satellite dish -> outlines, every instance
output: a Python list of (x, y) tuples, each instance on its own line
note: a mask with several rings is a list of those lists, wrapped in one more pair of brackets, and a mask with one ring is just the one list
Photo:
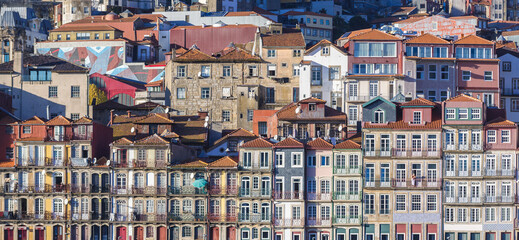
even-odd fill
[(67, 205), (68, 203), (68, 199), (64, 199), (64, 204)]
[(275, 135), (274, 138), (274, 140), (278, 140), (278, 135)]
[(94, 158), (93, 161), (94, 164), (96, 164), (97, 160), (97, 158)]
[(110, 160), (107, 160), (106, 165), (106, 166), (110, 166)]
[(201, 77), (202, 75), (202, 73), (200, 72), (198, 72), (198, 77)]
[(113, 149), (113, 153), (117, 153), (117, 150), (115, 149)]
[(226, 152), (230, 152), (230, 149), (228, 148), (225, 149)]
[(205, 129), (206, 128), (208, 127), (208, 123), (206, 121), (204, 124)]
[(301, 108), (300, 110), (300, 106), (298, 106), (295, 110), (295, 112), (296, 114), (300, 112)]
[(191, 172), (190, 178), (194, 178), (194, 175), (196, 174), (192, 173)]
[(170, 109), (169, 107), (165, 109), (165, 113), (169, 113)]
[(43, 170), (42, 173), (44, 176), (46, 174), (46, 170)]
[(207, 122), (209, 121), (209, 117), (207, 115), (205, 118), (206, 123)]
[(339, 126), (338, 130), (341, 131), (342, 131), (343, 127), (341, 126), (343, 125)]
[(135, 131), (135, 127), (132, 127), (131, 129), (131, 133), (134, 133)]

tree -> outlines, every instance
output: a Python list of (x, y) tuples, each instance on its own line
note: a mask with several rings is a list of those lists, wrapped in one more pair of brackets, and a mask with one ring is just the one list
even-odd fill
[[(95, 84), (90, 84), (89, 89), (89, 105), (97, 105), (105, 102), (108, 100), (105, 92), (97, 87)], [(95, 98), (95, 103), (94, 101)]]
[(333, 19), (333, 39), (335, 40), (337, 39), (344, 34), (344, 33), (349, 31), (349, 25), (342, 17), (338, 16), (334, 16)]
[(349, 27), (350, 27), (349, 31), (353, 31), (362, 29), (371, 28), (371, 24), (365, 20), (365, 19), (360, 16), (356, 15), (358, 16), (355, 16), (349, 20)]

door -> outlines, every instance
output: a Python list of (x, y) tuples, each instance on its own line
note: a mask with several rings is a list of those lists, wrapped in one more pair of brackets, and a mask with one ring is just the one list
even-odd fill
[(144, 228), (141, 226), (137, 227), (135, 227), (135, 240), (144, 240)]
[(93, 198), (92, 201), (91, 207), (93, 208), (91, 208), (92, 218), (94, 220), (98, 220), (99, 218), (99, 199), (97, 198)]
[(53, 227), (53, 240), (64, 240), (63, 235), (63, 227), (58, 225), (57, 225)]
[(79, 229), (77, 225), (73, 225), (71, 228), (71, 240), (79, 240)]
[(167, 240), (167, 236), (166, 227), (158, 227), (157, 230), (157, 240)]
[(44, 230), (42, 226), (36, 226), (35, 233), (35, 240), (44, 240)]
[(117, 239), (120, 240), (125, 240), (127, 239), (126, 234), (127, 230), (126, 227), (117, 227), (116, 231)]
[(102, 216), (101, 216), (103, 220), (108, 220), (109, 218), (109, 203), (107, 198), (103, 198), (101, 201), (101, 212)]
[(91, 227), (92, 231), (92, 240), (100, 240), (99, 231), (99, 226), (95, 225), (94, 225)]
[(27, 231), (26, 227), (19, 227), (18, 230), (18, 240), (27, 240)]
[(108, 240), (109, 238), (108, 239), (109, 235), (109, 227), (107, 225), (103, 225), (101, 228), (101, 240)]
[(219, 228), (217, 227), (213, 227), (211, 230), (211, 240), (219, 240)]
[(301, 184), (301, 179), (293, 179), (293, 187), (294, 199), (298, 199), (300, 198)]
[(102, 173), (101, 180), (102, 192), (107, 192), (109, 191), (109, 187), (107, 186), (110, 186), (109, 179), (109, 174), (105, 174), (107, 173), (103, 174)]
[(227, 239), (230, 240), (236, 240), (236, 228), (234, 227), (228, 227), (227, 230)]
[(22, 198), (20, 200), (20, 207), (22, 216), (27, 216), (27, 200), (28, 199)]
[(84, 225), (81, 228), (81, 240), (87, 240), (88, 238), (88, 226)]
[(92, 174), (92, 187), (91, 191), (94, 193), (99, 192), (99, 175), (97, 174)]
[(14, 234), (13, 227), (11, 226), (8, 226), (4, 227), (4, 239), (7, 240), (14, 240)]
[(170, 228), (170, 239), (173, 240), (179, 240), (179, 227), (174, 227)]

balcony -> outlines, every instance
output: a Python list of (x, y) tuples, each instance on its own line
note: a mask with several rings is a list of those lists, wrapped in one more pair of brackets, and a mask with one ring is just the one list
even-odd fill
[(446, 170), (444, 174), (445, 177), (515, 177), (516, 171), (515, 167), (512, 169), (498, 169), (500, 170), (492, 169), (484, 169), (475, 171), (471, 170), (458, 171), (452, 170)]
[(436, 157), (440, 157), (441, 155), (440, 151), (437, 149), (403, 149), (393, 148), (392, 151), (392, 157), (397, 158), (414, 158), (418, 157), (419, 158)]
[(112, 163), (112, 167), (117, 168), (127, 168), (128, 166), (129, 165), (127, 160), (118, 160), (120, 161), (115, 161)]
[(90, 186), (81, 185), (73, 184), (71, 186), (71, 193), (90, 193)]
[(203, 222), (207, 220), (207, 219), (206, 215), (189, 213), (184, 213), (180, 214), (174, 213), (169, 213), (168, 215), (168, 219), (169, 221), (180, 222)]
[(43, 159), (24, 158), (23, 158), (17, 158), (15, 162), (16, 162), (16, 167), (41, 167), (45, 166), (45, 160)]
[(110, 214), (106, 212), (102, 213), (97, 212), (93, 212), (89, 214), (91, 215), (90, 216), (91, 220), (97, 221), (102, 220), (106, 221), (110, 220), (109, 215)]
[(255, 214), (241, 213), (237, 216), (239, 216), (239, 220), (240, 222), (249, 223), (269, 223), (270, 221), (270, 214)]
[(111, 189), (111, 187), (107, 185), (100, 186), (96, 185), (91, 185), (90, 190), (91, 188), (91, 193), (110, 193)]
[(345, 175), (350, 174), (361, 174), (361, 170), (360, 166), (348, 167), (344, 168), (334, 167), (333, 170), (334, 174), (341, 174)]
[(211, 186), (209, 190), (209, 194), (212, 195), (236, 195), (238, 194), (238, 190), (237, 186), (229, 186), (225, 187), (215, 186)]
[(369, 101), (374, 98), (378, 96), (361, 95), (363, 96), (348, 96), (347, 100), (350, 102), (365, 102)]
[(92, 132), (87, 132), (89, 133), (83, 134), (74, 133), (71, 139), (72, 140), (92, 140)]
[(304, 218), (296, 219), (288, 218), (290, 219), (274, 219), (274, 226), (279, 227), (304, 227), (305, 223), (305, 219)]
[(209, 221), (212, 222), (236, 222), (238, 218), (236, 213), (230, 213), (226, 214), (210, 214), (208, 217)]
[(445, 144), (444, 146), (444, 150), (449, 151), (479, 151), (483, 150), (482, 145), (480, 144), (474, 145), (470, 144), (466, 145), (467, 144), (462, 145), (454, 144)]
[(161, 101), (160, 100), (164, 101), (166, 96), (164, 91), (148, 92), (150, 91), (136, 91), (135, 94), (135, 99), (137, 100), (141, 100), (145, 102), (146, 102), (157, 100)]
[(271, 194), (271, 193), (270, 189), (255, 190), (240, 188), (239, 195), (239, 197), (250, 197), (255, 198), (259, 197), (264, 198), (270, 198)]
[(303, 200), (304, 198), (304, 193), (302, 192), (288, 192), (278, 191), (274, 191), (272, 195), (275, 200)]
[(515, 198), (512, 196), (504, 196), (486, 195), (482, 195), (484, 196), (478, 195), (480, 196), (462, 196), (464, 197), (456, 196), (446, 196), (444, 197), (444, 201), (445, 203), (456, 204), (472, 204), (493, 203), (506, 203), (511, 204), (515, 203)]
[(369, 150), (365, 149), (364, 152), (364, 157), (390, 157), (391, 155), (391, 151), (389, 149), (385, 150)]
[(19, 213), (18, 211), (14, 211), (6, 212), (2, 211), (1, 213), (0, 211), (0, 220), (18, 220), (16, 221), (23, 220), (34, 220), (35, 218), (35, 214), (31, 212), (25, 212)]
[(63, 167), (68, 166), (68, 160), (63, 159), (45, 158), (45, 166), (48, 167)]
[(358, 216), (347, 216), (339, 217), (335, 216), (333, 219), (333, 223), (336, 224), (360, 224), (360, 216), (356, 215)]
[(393, 178), (389, 182), (389, 179), (383, 180), (365, 181), (364, 186), (367, 188), (381, 188), (404, 189), (410, 189), (408, 190), (417, 189), (440, 189), (442, 185), (442, 179), (436, 179), (418, 178), (414, 180), (400, 179)]
[(137, 213), (132, 215), (132, 220), (136, 222), (166, 222), (167, 218), (167, 216), (165, 213), (163, 214), (145, 213), (147, 214), (137, 214)]
[(111, 188), (111, 193), (113, 194), (124, 195), (129, 194), (130, 190), (129, 192), (127, 188), (125, 187), (127, 186), (115, 186)]
[(49, 142), (63, 142), (70, 141), (72, 138), (72, 136), (62, 135), (55, 135), (57, 136), (51, 135), (53, 136), (46, 136), (44, 140), (44, 141)]
[(240, 166), (240, 170), (245, 171), (255, 171), (266, 172), (270, 172), (271, 170), (270, 166), (260, 166), (260, 164), (259, 163), (255, 163), (250, 166)]
[(307, 195), (307, 200), (331, 200), (331, 193), (314, 193), (308, 192)]
[(310, 226), (331, 226), (331, 219), (311, 218), (309, 217), (307, 221), (307, 225)]
[(167, 193), (175, 195), (179, 194), (184, 195), (203, 195), (207, 194), (207, 190), (204, 188), (197, 188), (193, 186), (180, 186), (178, 187), (170, 186)]
[(333, 193), (333, 200), (346, 200), (359, 201), (361, 198), (362, 193), (360, 192), (337, 192), (337, 191)]
[(352, 126), (352, 125), (356, 126), (358, 122), (358, 120), (348, 120), (348, 125)]
[(45, 212), (44, 220), (62, 221), (68, 220), (68, 219), (67, 215), (63, 213)]
[(91, 220), (90, 214), (86, 213), (73, 213), (72, 216), (72, 220), (75, 221), (87, 221)]

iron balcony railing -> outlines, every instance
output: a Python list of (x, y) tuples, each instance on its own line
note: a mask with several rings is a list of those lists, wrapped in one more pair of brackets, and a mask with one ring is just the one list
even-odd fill
[(390, 188), (411, 189), (437, 189), (441, 188), (442, 184), (442, 179), (432, 178), (433, 179), (425, 178), (407, 179), (399, 179), (393, 178), (391, 179), (382, 180), (378, 179), (374, 180), (366, 179), (364, 183), (364, 187), (369, 188)]
[(210, 213), (208, 216), (208, 220), (211, 222), (236, 222), (238, 218), (238, 216), (236, 213), (218, 214), (214, 213)]
[(516, 173), (516, 168), (510, 169), (488, 169), (484, 168), (482, 169), (474, 170), (470, 169), (464, 170), (459, 171), (461, 170), (446, 169), (444, 173), (445, 178), (446, 177), (483, 177), (487, 176), (496, 177), (515, 177)]
[(254, 214), (244, 213), (240, 213), (238, 214), (239, 218), (238, 220), (241, 222), (250, 223), (267, 223), (271, 221), (271, 214)]
[(333, 223), (336, 224), (360, 224), (361, 220), (361, 217), (358, 215), (351, 215), (349, 216), (334, 216), (333, 219)]
[(468, 204), (495, 203), (515, 203), (516, 201), (515, 197), (511, 196), (505, 196), (487, 195), (483, 194), (475, 196), (459, 196), (446, 194), (444, 197), (444, 202), (446, 203), (457, 204)]
[(293, 219), (294, 218), (280, 219), (274, 218), (274, 220), (273, 222), (275, 227), (303, 227), (305, 224), (305, 218)]
[(333, 170), (334, 174), (360, 174), (362, 173), (361, 168), (360, 166), (354, 166), (350, 167), (334, 167)]
[(293, 192), (277, 191), (273, 191), (273, 193), (272, 195), (275, 200), (303, 200), (304, 198), (304, 192)]
[(203, 195), (207, 194), (207, 190), (204, 188), (197, 188), (193, 186), (170, 186), (168, 189), (168, 194), (177, 195)]
[(308, 217), (307, 220), (307, 225), (310, 226), (331, 226), (332, 221), (331, 218), (324, 218)]
[(257, 190), (244, 188), (240, 188), (239, 192), (239, 196), (242, 197), (251, 197), (253, 198), (260, 197), (262, 198), (269, 197), (270, 199), (271, 193), (270, 189), (265, 189)]
[(361, 191), (355, 192), (348, 192), (334, 191), (333, 194), (333, 200), (350, 200), (354, 201), (361, 200), (362, 193)]
[(168, 215), (168, 219), (169, 221), (178, 222), (203, 222), (207, 220), (207, 216), (205, 214), (187, 213), (169, 213)]
[(211, 186), (208, 191), (210, 195), (237, 195), (238, 193), (238, 187), (236, 186), (224, 186), (226, 187), (218, 186)]
[(332, 194), (330, 193), (319, 193), (307, 192), (307, 200), (331, 200), (332, 198)]

